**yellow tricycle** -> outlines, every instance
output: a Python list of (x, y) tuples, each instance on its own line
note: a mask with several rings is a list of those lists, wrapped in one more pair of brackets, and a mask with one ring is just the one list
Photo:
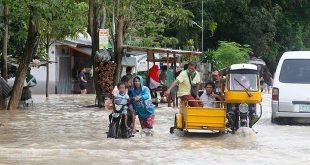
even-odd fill
[[(225, 100), (223, 102), (215, 101), (216, 106), (212, 107), (192, 107), (188, 106), (188, 102), (181, 102), (179, 112), (175, 116), (174, 126), (170, 128), (170, 133), (174, 133), (174, 129), (178, 129), (182, 131), (197, 130), (209, 130), (215, 132), (229, 132), (233, 133), (241, 127), (247, 127), (251, 128), (258, 121), (262, 115), (262, 111), (261, 100), (262, 102), (260, 87), (258, 70), (256, 65), (250, 64), (235, 64), (226, 69), (225, 78), (226, 80), (224, 85), (224, 96)], [(259, 115), (257, 110), (260, 107)]]

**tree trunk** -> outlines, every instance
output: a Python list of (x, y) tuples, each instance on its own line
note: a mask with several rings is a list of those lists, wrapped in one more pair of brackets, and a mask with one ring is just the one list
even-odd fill
[(91, 33), (90, 34), (92, 38), (92, 51), (91, 55), (92, 61), (93, 70), (94, 68), (93, 75), (96, 93), (98, 99), (98, 103), (99, 107), (102, 107), (104, 105), (104, 101), (102, 95), (101, 97), (102, 92), (100, 87), (98, 83), (98, 75), (95, 69), (97, 67), (96, 58), (96, 53), (99, 49), (99, 38), (98, 19), (98, 1), (96, 0), (90, 0), (89, 3), (89, 26), (90, 29), (89, 29)]
[(23, 87), (23, 84), (26, 78), (28, 69), (34, 53), (37, 47), (39, 39), (38, 34), (39, 36), (38, 29), (38, 21), (34, 20), (32, 20), (33, 16), (33, 9), (30, 9), (30, 15), (28, 27), (28, 32), (27, 39), (25, 47), (23, 54), (23, 60), (21, 60), (18, 68), (16, 78), (14, 83), (12, 92), (7, 109), (9, 110), (13, 110), (17, 109), (20, 100)]
[(4, 28), (3, 37), (2, 54), (2, 66), (1, 70), (2, 69), (1, 73), (3, 78), (6, 80), (8, 79), (8, 75), (7, 60), (7, 54), (8, 38), (8, 5), (4, 4), (3, 7), (3, 12)]
[(3, 90), (1, 84), (0, 87), (0, 110), (5, 110), (6, 109), (5, 105), (6, 107), (5, 100), (5, 99), (3, 95)]
[(100, 11), (100, 18), (98, 18), (99, 26), (101, 29), (105, 28), (106, 16), (107, 14), (106, 9), (103, 5), (102, 8)]
[(117, 84), (120, 78), (121, 74), (121, 65), (123, 53), (123, 38), (124, 40), (123, 33), (123, 28), (124, 20), (123, 16), (119, 16), (115, 18), (116, 22), (116, 30), (114, 43), (115, 63), (117, 64), (114, 76), (114, 85)]
[(93, 18), (94, 20), (93, 16), (94, 4), (95, 3), (94, 0), (89, 0), (89, 4), (88, 19), (88, 24), (87, 31), (90, 35), (91, 37), (93, 33), (92, 29), (93, 31), (92, 25), (93, 27)]

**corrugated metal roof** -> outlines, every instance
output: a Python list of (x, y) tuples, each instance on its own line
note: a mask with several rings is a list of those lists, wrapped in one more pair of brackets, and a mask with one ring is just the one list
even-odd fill
[(180, 54), (197, 55), (202, 54), (202, 52), (191, 51), (179, 50), (163, 48), (157, 48), (141, 47), (136, 47), (128, 46), (124, 45), (123, 48), (127, 50), (127, 52), (136, 51), (145, 51), (143, 52), (151, 51), (155, 53), (163, 53), (176, 54)]
[(85, 35), (81, 33), (78, 33), (77, 37), (76, 39), (68, 37), (64, 39), (66, 40), (63, 41), (67, 41), (73, 43), (82, 45), (86, 45), (91, 46), (92, 44), (91, 36), (87, 33)]

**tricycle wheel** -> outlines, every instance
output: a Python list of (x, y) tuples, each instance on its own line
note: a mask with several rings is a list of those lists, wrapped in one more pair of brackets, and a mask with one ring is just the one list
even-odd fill
[(170, 134), (173, 134), (174, 132), (175, 127), (170, 127)]
[(220, 133), (221, 135), (227, 133), (224, 131), (219, 131), (219, 135)]

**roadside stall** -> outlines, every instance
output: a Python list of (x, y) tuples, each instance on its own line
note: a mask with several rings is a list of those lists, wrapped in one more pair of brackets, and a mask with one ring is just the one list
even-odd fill
[[(141, 51), (146, 52), (147, 56), (147, 69), (150, 70), (152, 65), (153, 66), (155, 65), (155, 63), (159, 63), (167, 66), (167, 70), (169, 68), (173, 70), (173, 74), (175, 80), (176, 77), (177, 69), (177, 65), (180, 57), (185, 57), (190, 60), (192, 59), (192, 56), (196, 56), (201, 54), (201, 52), (189, 51), (160, 48), (154, 48), (138, 47), (124, 46), (124, 52)], [(168, 107), (171, 107), (171, 101), (173, 104), (173, 106), (178, 106), (177, 96), (176, 92), (167, 98)], [(150, 89), (151, 93), (155, 93), (160, 92), (162, 93), (168, 89), (165, 85), (170, 86), (167, 84), (163, 85), (163, 84), (156, 88)], [(155, 54), (159, 54), (161, 55), (157, 58), (156, 58)], [(149, 83), (145, 85), (149, 86)], [(157, 96), (152, 95), (155, 97)], [(147, 81), (150, 82), (150, 80)]]

